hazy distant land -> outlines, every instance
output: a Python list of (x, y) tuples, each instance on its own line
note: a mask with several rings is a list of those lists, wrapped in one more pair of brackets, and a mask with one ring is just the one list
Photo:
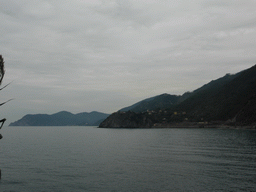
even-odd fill
[(21, 119), (10, 124), (9, 126), (98, 126), (103, 120), (109, 116), (109, 114), (107, 114), (99, 112), (94, 111), (89, 113), (86, 112), (75, 114), (66, 111), (62, 111), (51, 115), (45, 114), (30, 114), (26, 115), (22, 118)]

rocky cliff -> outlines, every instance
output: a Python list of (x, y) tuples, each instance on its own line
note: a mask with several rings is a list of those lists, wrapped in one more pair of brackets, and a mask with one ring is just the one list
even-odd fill
[(154, 123), (151, 118), (150, 118), (146, 115), (143, 113), (137, 113), (129, 111), (127, 112), (119, 112), (121, 111), (114, 113), (108, 118), (103, 121), (99, 126), (101, 128), (105, 127), (106, 128), (146, 128), (151, 127), (155, 124)]

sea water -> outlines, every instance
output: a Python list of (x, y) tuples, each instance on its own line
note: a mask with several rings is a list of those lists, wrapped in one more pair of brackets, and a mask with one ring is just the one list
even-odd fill
[(0, 191), (13, 192), (49, 192), (63, 192), (68, 191), (72, 192), (93, 191), (132, 191), (136, 192), (145, 191), (210, 191), (256, 191), (256, 130), (202, 129), (127, 129), (102, 129), (95, 127), (4, 127), (1, 131), (4, 138), (0, 141), (0, 167), (2, 171), (2, 178), (0, 182)]

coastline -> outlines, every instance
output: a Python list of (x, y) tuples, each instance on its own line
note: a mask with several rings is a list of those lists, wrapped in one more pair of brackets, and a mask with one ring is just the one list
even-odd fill
[(197, 122), (182, 122), (178, 123), (158, 123), (154, 124), (152, 128), (211, 128), (228, 129), (247, 129), (254, 130), (256, 129), (256, 125), (255, 124), (249, 125), (235, 125), (225, 124), (224, 122), (219, 124), (217, 123), (198, 122)]
[(241, 129), (256, 130), (256, 123), (255, 123), (248, 125), (234, 124), (228, 123), (224, 121), (204, 122), (191, 122), (186, 121), (182, 122), (164, 122), (152, 124), (142, 125), (136, 124), (136, 125), (128, 123), (126, 124), (119, 124), (121, 123), (113, 124), (108, 124), (108, 126), (100, 126), (97, 128), (112, 128), (123, 129), (121, 128), (128, 129), (126, 128), (131, 129), (137, 128), (140, 129), (148, 129), (167, 128), (207, 128), (226, 129)]
[(161, 125), (159, 126), (155, 126), (151, 128), (202, 128), (200, 129), (209, 128), (224, 129), (241, 129), (256, 130), (256, 127), (254, 126), (236, 126), (220, 125), (211, 125), (202, 127), (200, 126), (195, 125), (193, 126), (185, 126), (175, 125), (171, 125), (165, 126)]

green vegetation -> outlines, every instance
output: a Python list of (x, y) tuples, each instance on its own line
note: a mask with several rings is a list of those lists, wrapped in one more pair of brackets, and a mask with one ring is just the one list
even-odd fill
[[(4, 67), (4, 61), (2, 55), (0, 55), (0, 86), (2, 83), (2, 81), (4, 77), (5, 72)], [(4, 118), (0, 120), (1, 126), (0, 124), (0, 129), (1, 129), (3, 125), (6, 120), (5, 118)], [(0, 106), (6, 103), (6, 102), (2, 103), (1, 102)], [(0, 139), (2, 139), (2, 135), (0, 133)], [(1, 91), (4, 87), (0, 89)]]
[(177, 104), (181, 96), (174, 95), (170, 95), (165, 93), (166, 94), (161, 94), (161, 95), (146, 99), (135, 104), (131, 106), (121, 109), (120, 111), (124, 112), (128, 111), (139, 112), (145, 112), (149, 110), (153, 110), (172, 107)]

